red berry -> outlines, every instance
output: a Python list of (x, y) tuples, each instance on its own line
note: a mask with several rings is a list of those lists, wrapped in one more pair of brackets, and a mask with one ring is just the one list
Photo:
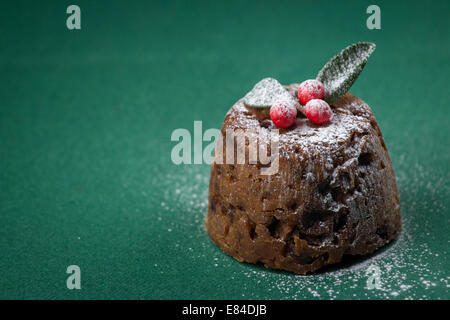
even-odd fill
[(313, 99), (321, 99), (324, 97), (325, 93), (325, 87), (320, 81), (313, 79), (311, 80), (307, 80), (301, 83), (298, 90), (298, 97), (301, 104), (304, 105), (309, 101)]
[(316, 124), (321, 124), (326, 122), (330, 120), (332, 113), (332, 111), (328, 103), (323, 100), (317, 99), (313, 99), (308, 102), (305, 107), (305, 111), (306, 115), (310, 121)]
[(297, 114), (297, 109), (293, 104), (285, 102), (276, 102), (270, 109), (270, 116), (275, 125), (280, 128), (287, 128), (291, 126), (295, 122)]

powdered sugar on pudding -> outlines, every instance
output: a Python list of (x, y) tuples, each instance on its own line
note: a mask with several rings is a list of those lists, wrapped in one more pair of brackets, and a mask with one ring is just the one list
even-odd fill
[[(369, 131), (371, 125), (370, 118), (373, 114), (369, 106), (361, 100), (349, 94), (334, 104), (333, 114), (329, 122), (323, 125), (317, 125), (311, 122), (306, 118), (297, 118), (295, 123), (292, 127), (279, 130), (279, 147), (280, 155), (286, 157), (291, 157), (293, 153), (302, 150), (304, 154), (321, 152), (322, 153), (327, 152), (333, 145), (338, 146), (348, 142), (355, 135), (359, 135)], [(241, 99), (227, 113), (226, 117), (231, 119), (229, 129), (239, 129), (250, 130), (256, 132), (260, 141), (266, 144), (270, 144), (270, 141), (273, 137), (272, 130), (277, 128), (269, 118), (261, 120), (246, 107)], [(353, 114), (352, 111), (354, 104), (358, 104), (358, 114)], [(293, 84), (292, 87), (298, 87), (298, 84)], [(295, 89), (289, 92), (295, 92)]]

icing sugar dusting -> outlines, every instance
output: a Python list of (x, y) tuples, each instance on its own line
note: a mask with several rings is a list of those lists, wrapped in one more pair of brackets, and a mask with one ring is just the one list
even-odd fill
[[(328, 123), (320, 125), (316, 125), (304, 118), (297, 118), (294, 126), (287, 130), (280, 131), (279, 140), (279, 144), (280, 156), (288, 157), (294, 152), (300, 149), (305, 152), (324, 153), (328, 153), (333, 147), (337, 147), (349, 140), (354, 133), (361, 133), (370, 130), (370, 121), (366, 118), (335, 111), (332, 117)], [(260, 141), (264, 143), (269, 144), (273, 136), (270, 131), (277, 128), (270, 119), (265, 119), (266, 125), (261, 126), (260, 121), (252, 114), (248, 110), (241, 100), (229, 111), (228, 115), (234, 118), (233, 123), (233, 128), (246, 129), (250, 129), (258, 133)]]
[(246, 95), (243, 100), (247, 106), (256, 107), (263, 107), (270, 108), (274, 103), (279, 102), (287, 102), (296, 106), (297, 102), (292, 96), (276, 79), (270, 78), (265, 78), (256, 84), (252, 90), (248, 93)]
[[(172, 277), (170, 271), (178, 270), (177, 276), (183, 274), (184, 279), (190, 279), (192, 284), (188, 295), (178, 295), (179, 299), (374, 299), (446, 299), (450, 288), (450, 275), (448, 271), (447, 253), (432, 245), (429, 241), (445, 235), (433, 234), (431, 225), (423, 224), (419, 216), (440, 212), (443, 217), (443, 224), (450, 222), (445, 215), (448, 209), (443, 199), (450, 197), (450, 189), (443, 178), (435, 175), (431, 171), (417, 163), (412, 165), (399, 154), (397, 161), (398, 185), (402, 200), (403, 230), (398, 239), (388, 246), (377, 251), (373, 255), (355, 258), (327, 268), (320, 272), (303, 276), (239, 262), (225, 254), (210, 241), (205, 231), (203, 220), (206, 213), (209, 180), (208, 176), (209, 166), (193, 166), (177, 167), (168, 174), (155, 170), (154, 177), (161, 186), (165, 199), (171, 199), (160, 204), (157, 223), (161, 225), (161, 233), (154, 236), (167, 241), (165, 250), (171, 255), (180, 254), (186, 257), (184, 265), (178, 265), (176, 260), (167, 258), (164, 265), (155, 259), (154, 272)], [(380, 288), (369, 289), (366, 284), (370, 276), (367, 272), (371, 266), (377, 266), (380, 271)], [(215, 295), (205, 294), (203, 285), (217, 285), (225, 289), (216, 291)], [(429, 200), (425, 203), (419, 203), (415, 200), (420, 192)], [(444, 248), (449, 246), (450, 240), (444, 237), (441, 242)], [(226, 275), (227, 283), (219, 282), (218, 275)], [(179, 234), (178, 238), (169, 237), (174, 233)], [(197, 277), (200, 269), (202, 276)]]
[(305, 105), (306, 103), (312, 99), (321, 99), (323, 98), (325, 94), (325, 90), (324, 85), (319, 81), (314, 79), (312, 80), (307, 80), (301, 83), (298, 89), (298, 97), (301, 103)]

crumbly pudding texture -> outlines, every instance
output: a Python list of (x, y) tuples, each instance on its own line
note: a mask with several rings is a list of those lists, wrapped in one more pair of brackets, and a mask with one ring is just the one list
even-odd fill
[[(347, 93), (332, 105), (333, 115), (328, 123), (316, 126), (300, 114), (292, 128), (279, 130), (279, 168), (277, 173), (272, 175), (261, 175), (261, 164), (212, 164), (210, 181), (208, 213), (205, 222), (208, 235), (223, 251), (240, 261), (260, 263), (269, 268), (281, 269), (303, 274), (317, 270), (326, 265), (337, 263), (346, 255), (360, 255), (369, 254), (396, 238), (401, 228), (401, 217), (399, 199), (395, 177), (389, 155), (378, 124), (369, 106), (357, 97)], [(253, 130), (259, 139), (270, 141), (272, 129), (276, 128), (270, 119), (265, 119), (246, 107), (241, 99), (227, 113), (222, 129), (222, 135), (228, 129)], [(299, 85), (294, 84), (285, 88), (296, 98)], [(248, 142), (245, 147), (248, 155)]]

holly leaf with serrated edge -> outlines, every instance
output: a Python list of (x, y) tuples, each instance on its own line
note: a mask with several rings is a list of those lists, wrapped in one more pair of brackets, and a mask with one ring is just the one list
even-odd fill
[(252, 90), (245, 95), (244, 100), (245, 105), (249, 107), (258, 108), (269, 108), (277, 102), (288, 102), (296, 105), (297, 101), (276, 79), (270, 78), (265, 78), (260, 81), (254, 86)]
[(365, 66), (368, 59), (375, 49), (376, 45), (370, 42), (358, 42), (347, 47), (331, 59), (320, 71), (317, 76), (317, 80), (321, 81), (325, 85), (326, 95), (325, 100), (330, 104), (334, 102), (347, 93)]

